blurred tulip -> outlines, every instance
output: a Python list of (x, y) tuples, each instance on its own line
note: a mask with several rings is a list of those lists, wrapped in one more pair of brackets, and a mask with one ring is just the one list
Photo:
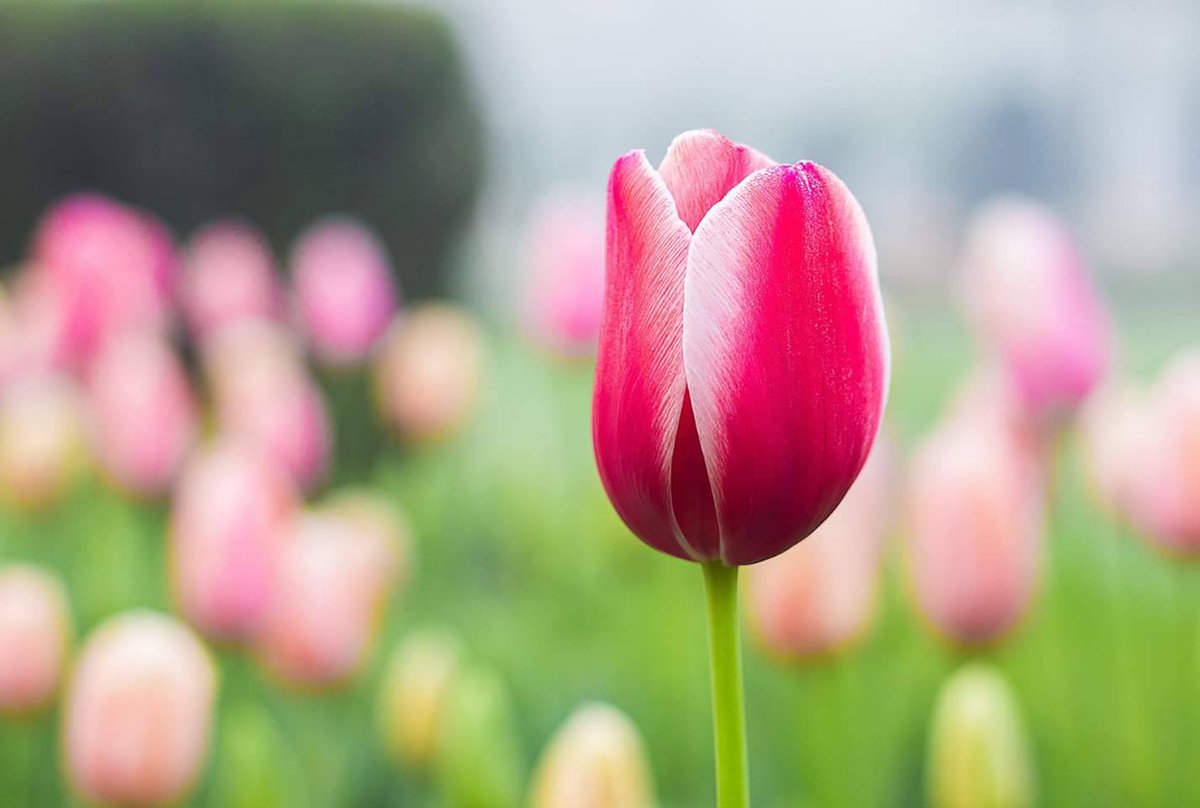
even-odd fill
[(492, 671), (469, 670), (457, 680), (447, 708), (439, 750), (438, 782), (441, 788), (442, 804), (446, 808), (514, 808), (520, 803), (524, 765), (524, 758), (516, 728), (514, 709), (508, 691), (500, 677)]
[(1082, 413), (1081, 424), (1082, 445), (1088, 479), (1093, 494), (1109, 514), (1124, 519), (1128, 519), (1130, 500), (1140, 471), (1137, 459), (1144, 448), (1148, 431), (1147, 404), (1141, 394), (1129, 388), (1103, 390), (1091, 399)]
[(1172, 554), (1193, 556), (1200, 553), (1200, 349), (1192, 349), (1175, 359), (1166, 369), (1152, 392), (1135, 475), (1131, 475), (1129, 497), (1130, 520), (1148, 539)]
[(314, 488), (325, 477), (329, 458), (331, 436), (326, 406), (320, 390), (307, 373), (291, 340), (281, 328), (261, 321), (226, 329), (208, 343), (205, 353), (205, 367), (215, 398), (217, 421), (224, 431), (246, 442), (278, 463), (304, 489)]
[(782, 166), (709, 130), (679, 135), (656, 172), (639, 150), (618, 159), (609, 180), (607, 283), (593, 406), (593, 438), (600, 475), (610, 499), (630, 530), (650, 546), (682, 559), (749, 565), (779, 554), (813, 532), (837, 506), (865, 462), (881, 419), (889, 375), (888, 343), (876, 273), (874, 246), (863, 213), (845, 185), (827, 169), (808, 162)]
[(1027, 808), (1036, 802), (1028, 742), (1018, 706), (1008, 684), (999, 672), (984, 663), (971, 663), (957, 671), (943, 687), (938, 698), (929, 739), (927, 782), (929, 804), (934, 808)]
[(530, 808), (651, 808), (655, 805), (650, 770), (642, 740), (634, 724), (621, 712), (605, 704), (590, 704), (578, 709), (556, 735), (547, 748), (534, 775)]
[(282, 313), (283, 294), (276, 275), (275, 262), (268, 244), (262, 234), (248, 224), (235, 220), (222, 220), (207, 225), (192, 236), (189, 242), (184, 267), (185, 272), (182, 289), (182, 303), (193, 338), (201, 342), (229, 326), (252, 320), (278, 320)]
[(542, 345), (554, 353), (570, 356), (590, 353), (595, 350), (601, 319), (604, 290), (604, 219), (602, 211), (585, 198), (571, 196), (560, 192), (547, 197), (533, 214), (527, 236), (528, 273), (522, 311), (526, 331)]
[(945, 425), (920, 446), (909, 469), (908, 498), (908, 563), (912, 586), (922, 614), (943, 636), (962, 644), (986, 643), (1011, 630), (1029, 609), (1039, 572), (1042, 509), (1041, 478), (1033, 458), (1003, 429), (988, 419), (957, 419)]
[(460, 429), (471, 413), (478, 397), (483, 351), (479, 327), (467, 312), (447, 304), (427, 304), (410, 310), (395, 322), (386, 339), (375, 366), (375, 380), (378, 402), (384, 420), (405, 438), (420, 442), (442, 439)]
[(41, 509), (58, 501), (82, 464), (84, 440), (79, 392), (67, 378), (53, 375), (38, 375), (19, 380), (0, 395), (0, 498), (10, 505), (27, 510)]
[(388, 664), (383, 678), (379, 714), (384, 740), (389, 753), (395, 761), (411, 769), (426, 771), (436, 760), (440, 730), (446, 713), (448, 701), (460, 669), (461, 653), (459, 646), (451, 637), (431, 631), (412, 634), (396, 648)]
[(62, 351), (70, 364), (88, 362), (107, 334), (125, 330), (161, 329), (167, 322), (174, 283), (175, 263), (174, 248), (162, 224), (143, 214), (97, 194), (77, 194), (61, 200), (44, 215), (35, 234), (32, 252), (33, 269), (50, 282), (59, 301)]
[(291, 482), (272, 462), (232, 440), (211, 446), (188, 464), (178, 485), (172, 505), (169, 528), (171, 577), (178, 606), (187, 619), (208, 637), (246, 642), (255, 636), (265, 618), (283, 545), (289, 538), (298, 504)]
[(295, 521), (294, 532), (281, 553), (277, 582), (257, 647), (265, 666), (283, 681), (300, 687), (318, 689), (343, 684), (365, 665), (390, 591), (399, 574), (400, 549), (380, 533), (332, 511), (322, 510), (306, 513)]
[(66, 591), (59, 579), (51, 573), (28, 565), (14, 564), (0, 568), (0, 661), (0, 714), (24, 713), (37, 710), (49, 704), (57, 692), (65, 664), (71, 630), (70, 611)]
[(354, 364), (363, 361), (385, 332), (396, 308), (396, 292), (385, 247), (376, 236), (360, 223), (346, 217), (329, 217), (314, 224), (301, 237), (292, 254), (291, 265), (297, 314), (308, 340), (321, 360), (334, 365)]
[(834, 513), (808, 539), (777, 557), (750, 568), (747, 601), (750, 622), (767, 650), (782, 657), (807, 657), (832, 652), (849, 644), (865, 634), (875, 611), (885, 535), (889, 527), (893, 452), (882, 434), (876, 441), (864, 469)]
[(963, 263), (963, 281), (967, 310), (979, 339), (1000, 361), (1005, 378), (1031, 421), (1049, 425), (1072, 415), (1103, 378), (1108, 366), (1111, 334), (1109, 320), (1071, 235), (1052, 212), (1030, 201), (1005, 197), (980, 210), (969, 229)]
[(64, 715), (65, 762), (72, 785), (89, 801), (134, 806), (164, 805), (181, 800), (197, 779), (207, 754), (217, 682), (216, 669), (206, 649), (188, 629), (164, 615), (134, 610), (109, 619), (88, 637), (70, 681)]
[(93, 363), (88, 379), (88, 399), (93, 448), (101, 466), (114, 482), (129, 491), (146, 496), (154, 496), (166, 491), (179, 469), (197, 434), (197, 408), (184, 369), (170, 347), (158, 335), (128, 332), (109, 339)]

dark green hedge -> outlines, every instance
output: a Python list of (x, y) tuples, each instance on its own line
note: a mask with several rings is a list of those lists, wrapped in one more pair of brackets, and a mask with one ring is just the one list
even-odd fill
[(424, 296), (443, 290), (450, 254), (481, 183), (482, 128), (455, 39), (445, 22), (432, 12), (389, 3), (345, 2), (102, 0), (91, 2), (0, 2), (0, 266), (16, 260), (24, 251), (32, 225), (48, 203), (63, 193), (83, 188), (99, 190), (158, 213), (181, 235), (214, 216), (235, 212), (258, 222), (281, 252), (309, 220), (331, 210), (359, 215), (381, 232), (392, 251), (407, 296)]

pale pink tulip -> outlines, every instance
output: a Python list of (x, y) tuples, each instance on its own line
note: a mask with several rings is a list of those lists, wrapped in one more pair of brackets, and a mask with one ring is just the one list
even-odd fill
[(801, 658), (833, 652), (849, 645), (866, 633), (876, 608), (885, 538), (890, 523), (892, 448), (881, 436), (876, 442), (860, 476), (832, 515), (806, 540), (774, 558), (750, 568), (747, 598), (749, 620), (766, 649), (777, 656)]
[(226, 327), (249, 320), (278, 320), (282, 314), (283, 294), (277, 278), (275, 263), (270, 247), (261, 233), (248, 224), (233, 220), (221, 220), (208, 225), (194, 234), (188, 243), (182, 288), (182, 303), (193, 338), (202, 341)]
[(29, 565), (15, 564), (0, 568), (0, 661), (0, 713), (25, 713), (45, 707), (55, 698), (65, 664), (71, 630), (70, 611), (66, 591), (59, 579), (50, 573)]
[(195, 440), (198, 430), (198, 412), (186, 373), (170, 346), (156, 334), (130, 331), (109, 338), (92, 364), (87, 388), (93, 450), (104, 472), (119, 486), (138, 495), (155, 496), (166, 491)]
[(664, 553), (694, 561), (749, 565), (779, 554), (812, 533), (838, 505), (865, 462), (880, 422), (888, 385), (890, 360), (872, 238), (864, 214), (847, 187), (832, 172), (811, 162), (779, 164), (710, 130), (677, 136), (656, 171), (639, 149), (618, 159), (609, 177), (606, 291), (593, 402), (593, 440), (601, 481), (618, 514), (636, 537)]
[(58, 501), (74, 478), (82, 463), (85, 441), (80, 393), (68, 378), (55, 375), (33, 375), (17, 381), (0, 395), (0, 498), (12, 506), (29, 509), (43, 508)]
[(1151, 541), (1171, 554), (1191, 556), (1200, 554), (1200, 350), (1192, 349), (1175, 359), (1166, 369), (1151, 393), (1143, 435), (1144, 442), (1137, 453), (1136, 470), (1130, 481), (1129, 512), (1132, 524)]
[(302, 235), (291, 256), (296, 311), (309, 343), (322, 361), (337, 365), (354, 364), (364, 360), (385, 332), (396, 308), (396, 292), (386, 251), (381, 241), (360, 223), (345, 217), (330, 217), (317, 222)]
[(651, 774), (643, 741), (635, 725), (626, 715), (609, 705), (596, 703), (578, 708), (554, 737), (545, 751), (534, 775), (530, 804), (531, 808), (653, 808), (655, 804)]
[(375, 529), (364, 529), (360, 522), (331, 510), (313, 511), (299, 518), (280, 558), (279, 572), (268, 615), (258, 641), (260, 656), (267, 669), (284, 682), (304, 688), (322, 688), (343, 684), (365, 665), (401, 560), (399, 548)]
[(1110, 357), (1110, 322), (1071, 235), (1052, 212), (1032, 202), (1011, 198), (999, 200), (981, 210), (969, 230), (963, 263), (963, 285), (968, 312), (980, 342), (997, 358), (1005, 379), (1031, 421), (1052, 425), (1073, 414), (1104, 377)]
[(325, 402), (320, 389), (307, 373), (290, 338), (277, 326), (259, 321), (226, 329), (208, 342), (205, 354), (205, 370), (214, 394), (217, 421), (222, 430), (262, 452), (285, 469), (303, 489), (312, 489), (324, 478), (329, 458), (331, 435)]
[(216, 669), (206, 649), (188, 629), (162, 614), (134, 611), (111, 618), (93, 632), (84, 645), (70, 683), (64, 713), (65, 762), (71, 783), (87, 801), (134, 806), (173, 804), (183, 798), (197, 778), (207, 755), (217, 683)]
[(230, 439), (208, 448), (188, 464), (175, 492), (169, 527), (171, 577), (177, 604), (189, 622), (211, 638), (246, 642), (256, 635), (266, 616), (284, 543), (289, 539), (298, 503), (291, 481), (271, 461)]
[(908, 569), (919, 610), (938, 632), (958, 643), (970, 645), (992, 641), (1013, 628), (1027, 612), (1033, 598), (1039, 573), (1042, 523), (1041, 476), (1031, 455), (992, 419), (959, 419), (951, 421), (923, 442), (910, 465), (908, 484)]
[(396, 321), (385, 340), (375, 365), (375, 381), (378, 403), (383, 419), (404, 438), (419, 442), (445, 438), (461, 428), (472, 412), (478, 397), (483, 356), (482, 339), (478, 325), (467, 312), (446, 304), (428, 304), (412, 309)]
[(1080, 421), (1082, 444), (1089, 484), (1095, 497), (1111, 516), (1128, 519), (1131, 499), (1140, 472), (1139, 463), (1150, 434), (1149, 407), (1142, 392), (1126, 387), (1102, 390), (1092, 398), (1082, 412)]
[(579, 197), (560, 192), (548, 196), (534, 212), (528, 230), (526, 247), (528, 268), (522, 313), (526, 331), (543, 346), (555, 353), (571, 356), (591, 353), (595, 348), (600, 327), (604, 290), (604, 215), (599, 206)]

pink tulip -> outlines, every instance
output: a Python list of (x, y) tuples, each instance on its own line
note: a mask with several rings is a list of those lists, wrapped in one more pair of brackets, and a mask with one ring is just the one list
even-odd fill
[(191, 332), (197, 340), (202, 341), (228, 326), (251, 320), (276, 320), (280, 318), (283, 298), (276, 275), (275, 261), (264, 236), (249, 225), (233, 220), (223, 220), (208, 225), (193, 235), (189, 242), (186, 259), (182, 301)]
[(861, 474), (833, 514), (807, 540), (772, 559), (750, 568), (748, 603), (750, 619), (765, 648), (782, 657), (808, 657), (832, 652), (851, 644), (865, 633), (875, 612), (885, 535), (889, 525), (892, 449), (881, 437), (876, 442)]
[(36, 272), (44, 274), (61, 306), (59, 342), (66, 361), (72, 363), (87, 362), (108, 333), (128, 329), (159, 329), (166, 323), (174, 282), (175, 262), (172, 243), (161, 223), (99, 195), (81, 194), (64, 198), (48, 212), (39, 225), (33, 244), (32, 261)]
[(0, 395), (0, 498), (17, 507), (28, 509), (40, 509), (58, 501), (74, 478), (82, 460), (84, 443), (81, 406), (79, 392), (68, 378), (55, 375), (38, 374), (19, 380)]
[(385, 248), (378, 238), (361, 224), (349, 218), (329, 217), (309, 228), (294, 249), (291, 261), (297, 313), (307, 337), (319, 358), (328, 363), (342, 365), (361, 362), (383, 335), (396, 308), (396, 293)]
[(1075, 412), (1086, 397), (1097, 387), (1107, 370), (1110, 348), (1110, 323), (1071, 235), (1053, 213), (1033, 203), (1017, 199), (1003, 199), (981, 210), (969, 231), (964, 259), (964, 289), (968, 311), (980, 341), (999, 359), (1006, 380), (1031, 421), (1044, 424), (1055, 423)]
[(339, 685), (354, 675), (367, 660), (386, 599), (397, 576), (400, 559), (399, 548), (374, 529), (363, 529), (362, 525), (333, 510), (312, 512), (300, 518), (281, 556), (277, 584), (258, 645), (260, 656), (270, 672), (289, 684), (307, 688), (321, 688)]
[(1083, 450), (1088, 480), (1093, 494), (1111, 515), (1127, 519), (1132, 495), (1140, 473), (1139, 462), (1149, 434), (1148, 406), (1141, 393), (1130, 388), (1117, 388), (1099, 391), (1083, 410), (1080, 423)]
[(478, 398), (483, 350), (479, 327), (467, 312), (445, 304), (426, 304), (403, 315), (389, 331), (375, 364), (374, 373), (378, 405), (384, 420), (405, 438), (418, 442), (434, 441), (448, 436), (461, 428), (471, 414)]
[(207, 754), (217, 682), (216, 669), (207, 651), (189, 630), (162, 614), (134, 611), (109, 619), (88, 637), (70, 682), (64, 714), (65, 763), (73, 785), (87, 801), (134, 806), (164, 805), (182, 799), (196, 780)]
[(326, 406), (320, 390), (307, 373), (288, 335), (277, 326), (257, 321), (225, 330), (206, 345), (205, 369), (214, 393), (217, 421), (224, 431), (262, 452), (285, 469), (302, 488), (311, 489), (323, 479), (329, 458), (331, 436)]
[(558, 194), (547, 198), (534, 213), (527, 237), (528, 278), (523, 305), (523, 316), (526, 329), (539, 343), (555, 353), (569, 356), (591, 353), (595, 348), (600, 326), (604, 291), (604, 221), (602, 211), (584, 199)]
[(1137, 454), (1135, 474), (1131, 475), (1128, 497), (1130, 520), (1148, 539), (1172, 554), (1192, 556), (1200, 554), (1200, 350), (1192, 349), (1174, 360), (1165, 371), (1153, 390), (1142, 435), (1144, 442)]
[(912, 586), (922, 614), (939, 632), (955, 642), (971, 645), (991, 641), (1013, 628), (1029, 609), (1038, 576), (1041, 539), (1042, 502), (1039, 473), (1033, 457), (1005, 430), (989, 419), (956, 419), (924, 441), (911, 464), (908, 485), (908, 565)]
[(128, 332), (109, 339), (93, 363), (89, 376), (88, 394), (95, 454), (106, 473), (123, 489), (151, 497), (165, 492), (191, 447), (198, 431), (196, 406), (185, 371), (176, 356), (162, 338), (152, 334)]
[(284, 543), (289, 539), (293, 516), (298, 505), (291, 482), (273, 463), (232, 440), (212, 446), (188, 465), (176, 491), (170, 518), (171, 575), (178, 606), (189, 621), (211, 638), (247, 642), (257, 634), (267, 612)]
[(889, 354), (870, 231), (858, 203), (835, 175), (815, 163), (778, 164), (709, 130), (676, 137), (657, 172), (639, 150), (618, 159), (609, 181), (607, 287), (594, 394), (593, 437), (600, 477), (614, 506), (631, 531), (652, 547), (679, 558), (748, 565), (779, 554), (815, 530), (840, 502), (865, 461), (878, 427), (887, 391)]
[(0, 658), (4, 661), (0, 668), (0, 713), (24, 713), (40, 709), (52, 701), (57, 691), (65, 663), (71, 628), (66, 590), (56, 576), (32, 566), (16, 564), (0, 568)]

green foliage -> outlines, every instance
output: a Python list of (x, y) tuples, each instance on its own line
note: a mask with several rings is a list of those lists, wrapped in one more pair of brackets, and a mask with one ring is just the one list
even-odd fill
[(359, 215), (382, 234), (392, 253), (406, 294), (424, 297), (444, 290), (454, 242), (470, 211), (481, 179), (482, 128), (456, 43), (445, 21), (430, 11), (390, 3), (265, 0), (189, 3), (166, 0), (101, 0), (87, 3), (26, 1), (0, 5), (0, 266), (18, 260), (35, 218), (59, 195), (81, 189), (96, 189), (159, 214), (181, 235), (219, 214), (242, 214), (262, 227), (280, 252), (316, 216), (333, 211)]

